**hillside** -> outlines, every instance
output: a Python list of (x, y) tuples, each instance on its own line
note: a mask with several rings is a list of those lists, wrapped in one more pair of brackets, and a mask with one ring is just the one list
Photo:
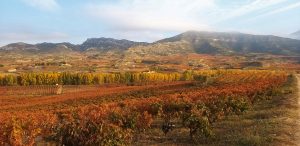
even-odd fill
[(46, 42), (33, 45), (34, 44), (28, 44), (20, 42), (21, 43), (14, 43), (1, 47), (0, 50), (3, 51), (17, 53), (21, 53), (19, 54), (26, 53), (34, 53), (32, 54), (41, 53), (54, 53), (52, 54), (60, 53), (64, 53), (71, 52), (77, 50), (79, 50), (79, 46), (78, 45), (74, 45), (70, 43), (46, 43)]
[(219, 32), (207, 32), (189, 31), (178, 35), (151, 43), (137, 42), (126, 40), (120, 40), (109, 38), (90, 38), (80, 45), (76, 45), (69, 43), (41, 43), (37, 44), (15, 43), (4, 46), (0, 48), (1, 63), (0, 72), (7, 72), (11, 69), (17, 69), (17, 72), (40, 71), (102, 72), (133, 71), (147, 71), (151, 70), (160, 71), (183, 71), (189, 69), (235, 68), (246, 68), (250, 67), (261, 68), (277, 68), (281, 67), (298, 68), (298, 64), (300, 59), (300, 40), (284, 38), (270, 35), (255, 35), (239, 33)]
[(65, 42), (63, 43), (47, 43), (47, 42), (35, 44), (28, 44), (20, 42), (21, 43), (15, 43), (9, 44), (0, 48), (0, 50), (11, 51), (30, 51), (34, 50), (37, 51), (33, 53), (37, 53), (48, 52), (46, 53), (65, 51), (78, 51), (82, 52), (94, 50), (98, 51), (117, 50), (123, 50), (123, 51), (131, 47), (139, 45), (147, 45), (147, 43), (141, 42), (136, 42), (123, 39), (124, 40), (120, 40), (109, 38), (105, 38), (101, 37), (103, 38), (90, 38), (86, 40), (86, 41), (79, 45), (75, 45), (70, 43)]
[(291, 39), (268, 35), (254, 35), (239, 33), (210, 32), (205, 32), (189, 31), (184, 33), (183, 33), (173, 37), (161, 40), (155, 43), (176, 42), (187, 42), (191, 45), (193, 50), (198, 53), (203, 54), (201, 53), (208, 54), (237, 54), (258, 53), (265, 53), (285, 55), (290, 55), (296, 53), (300, 53), (300, 41)]
[[(91, 51), (108, 51), (115, 50), (123, 52), (129, 50), (129, 52), (138, 54), (163, 55), (167, 55), (181, 53), (215, 54), (224, 54), (222, 55), (235, 54), (262, 53), (281, 55), (292, 55), (300, 53), (300, 40), (291, 39), (268, 35), (255, 35), (239, 33), (217, 32), (189, 31), (173, 37), (163, 39), (153, 43), (137, 42), (126, 40), (120, 40), (109, 38), (91, 38), (79, 45), (74, 45), (70, 43), (42, 43), (33, 45), (24, 43), (14, 43), (1, 47), (0, 50), (13, 51), (29, 51), (33, 51), (33, 53), (40, 52), (47, 52), (47, 53), (63, 51), (78, 51), (82, 52)], [(300, 32), (292, 34), (296, 35)]]
[(90, 38), (88, 39), (80, 45), (80, 49), (81, 51), (96, 50), (109, 50), (114, 49), (121, 50), (125, 50), (131, 47), (139, 45), (145, 45), (148, 43), (141, 42), (137, 42), (126, 40), (125, 39), (119, 40), (111, 38), (105, 38), (101, 37), (103, 38)]

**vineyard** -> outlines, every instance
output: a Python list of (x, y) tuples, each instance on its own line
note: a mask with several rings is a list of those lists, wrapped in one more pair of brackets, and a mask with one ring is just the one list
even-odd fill
[[(213, 124), (229, 115), (239, 115), (246, 111), (254, 105), (262, 101), (284, 93), (281, 89), (291, 76), (284, 71), (234, 70), (208, 70), (204, 71), (191, 71), (183, 73), (155, 73), (151, 74), (145, 73), (123, 73), (101, 74), (72, 74), (68, 73), (34, 74), (25, 74), (18, 76), (1, 76), (0, 99), (0, 145), (29, 146), (39, 143), (45, 143), (57, 145), (129, 145), (140, 140), (142, 135), (152, 130), (158, 130), (166, 136), (172, 131), (178, 129), (188, 131), (188, 137), (192, 143), (196, 143), (207, 138), (213, 137), (214, 133)], [(62, 88), (61, 94), (56, 92)]]

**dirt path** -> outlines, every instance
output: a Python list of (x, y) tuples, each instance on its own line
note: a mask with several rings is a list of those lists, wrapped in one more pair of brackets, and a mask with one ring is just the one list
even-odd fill
[[(300, 74), (298, 74), (296, 75), (297, 81), (297, 91), (298, 99), (297, 97), (298, 103), (298, 107), (299, 119), (300, 117)], [(297, 139), (296, 140), (297, 145), (300, 146), (300, 119), (297, 120), (297, 126), (298, 124), (297, 128), (296, 135), (295, 135)]]
[(277, 146), (300, 146), (300, 74), (296, 74), (295, 77), (296, 77), (296, 81), (292, 85), (294, 89), (290, 89), (297, 91), (292, 94), (288, 94), (284, 96), (280, 96), (276, 98), (272, 104), (274, 107), (270, 109), (271, 113), (275, 116), (269, 120), (269, 124), (273, 124), (274, 122), (274, 127), (272, 127), (272, 129), (274, 133), (272, 137), (273, 140), (272, 145)]

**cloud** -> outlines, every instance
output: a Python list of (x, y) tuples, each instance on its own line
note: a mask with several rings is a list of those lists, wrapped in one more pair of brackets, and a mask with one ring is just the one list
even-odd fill
[[(230, 21), (245, 16), (250, 17), (254, 17), (256, 12), (260, 11), (263, 12), (273, 6), (288, 1), (286, 0), (254, 0), (243, 3), (232, 4), (228, 7), (224, 7), (224, 4), (220, 4), (217, 0), (120, 0), (114, 3), (99, 3), (101, 4), (90, 3), (85, 6), (85, 12), (91, 17), (109, 25), (112, 29), (129, 30), (149, 30), (175, 31), (179, 32), (189, 30), (214, 30), (213, 25), (226, 21)], [(246, 16), (251, 15), (253, 16)]]
[(193, 29), (211, 29), (207, 23), (202, 15), (205, 13), (207, 13), (215, 7), (214, 1), (210, 0), (147, 0), (121, 0), (116, 4), (88, 4), (85, 9), (88, 15), (105, 23), (109, 25), (113, 29), (129, 31), (143, 30), (152, 31), (183, 31)]
[(69, 35), (60, 32), (46, 33), (37, 33), (23, 32), (17, 33), (13, 32), (15, 33), (6, 33), (0, 34), (0, 44), (4, 45), (5, 44), (16, 42), (24, 42), (31, 43), (48, 42), (59, 42), (68, 41), (69, 37)]
[[(118, 39), (125, 39), (137, 41), (142, 42), (153, 42), (162, 39), (166, 37), (165, 34), (162, 33), (158, 31), (112, 31), (114, 32), (110, 32), (104, 36), (112, 37)], [(170, 35), (174, 35), (176, 34), (172, 34)]]
[(220, 18), (217, 22), (219, 22), (231, 20), (235, 19), (239, 17), (243, 17), (250, 14), (251, 15), (247, 17), (255, 17), (257, 12), (263, 12), (270, 8), (271, 7), (282, 3), (288, 1), (286, 0), (253, 0), (255, 1), (251, 1), (251, 2), (244, 5), (236, 6), (238, 7), (233, 9), (231, 8), (230, 8), (224, 11)]
[(276, 9), (262, 15), (257, 16), (259, 17), (263, 17), (272, 15), (280, 13), (291, 10), (292, 9), (296, 9), (294, 8), (300, 7), (300, 2), (296, 3), (294, 3), (287, 6), (282, 7), (278, 9)]
[(239, 22), (245, 19), (249, 19), (265, 13), (273, 7), (280, 5), (288, 1), (289, 0), (252, 0), (240, 2), (220, 3), (220, 0), (117, 0), (113, 2), (106, 2), (98, 3), (92, 2), (85, 5), (84, 11), (94, 22), (98, 22), (107, 26), (110, 32), (117, 32), (121, 34), (126, 34), (131, 37), (138, 33), (149, 34), (149, 38), (154, 38), (151, 36), (164, 36), (161, 34), (172, 33), (177, 33), (189, 30), (221, 31), (227, 29), (222, 27), (222, 23), (227, 23), (231, 24), (234, 22)]
[(60, 7), (58, 3), (57, 4), (56, 0), (22, 0), (23, 2), (32, 7), (42, 10), (48, 11), (52, 11), (56, 10)]

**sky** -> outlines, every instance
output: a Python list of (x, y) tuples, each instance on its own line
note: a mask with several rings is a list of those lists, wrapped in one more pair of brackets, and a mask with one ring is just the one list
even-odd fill
[(296, 31), (300, 30), (300, 0), (0, 0), (0, 46), (16, 42), (34, 43), (49, 42), (70, 42), (76, 44), (80, 44), (88, 38), (110, 37), (112, 38), (151, 42), (178, 34), (190, 30), (205, 31), (238, 32), (256, 34), (263, 34), (285, 36)]

